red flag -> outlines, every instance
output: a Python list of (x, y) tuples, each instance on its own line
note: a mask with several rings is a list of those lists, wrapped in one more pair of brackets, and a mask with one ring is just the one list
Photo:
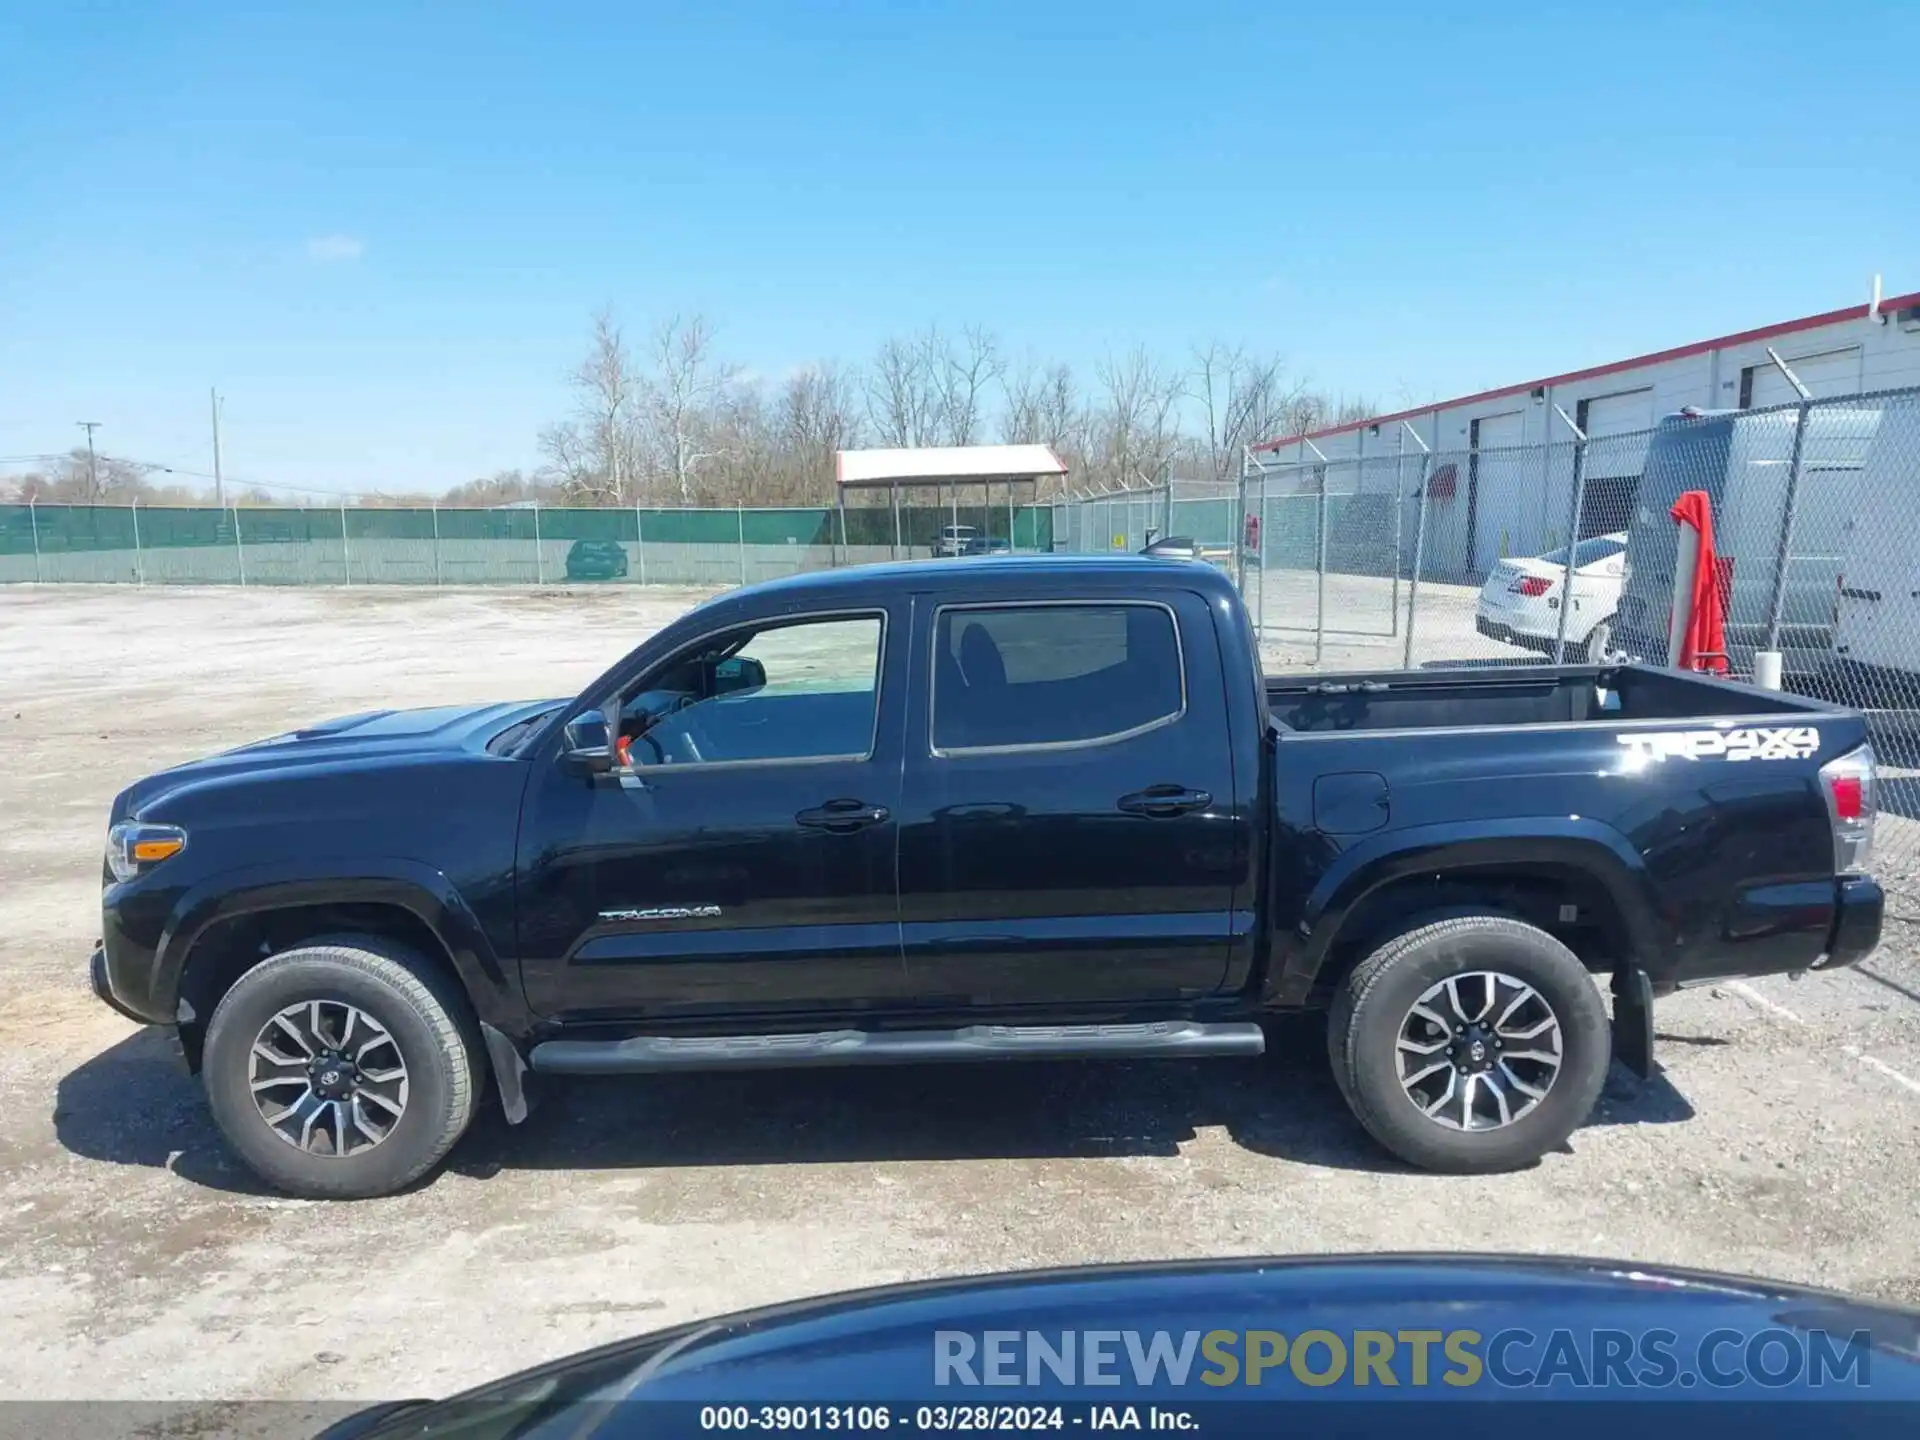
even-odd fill
[(1724, 633), (1726, 580), (1730, 579), (1731, 561), (1720, 561), (1715, 554), (1710, 497), (1702, 490), (1682, 492), (1670, 510), (1671, 518), (1683, 528), (1677, 544), (1688, 544), (1688, 533), (1696, 545), (1696, 562), (1692, 578), (1690, 616), (1680, 639), (1677, 668), (1726, 674), (1728, 669)]

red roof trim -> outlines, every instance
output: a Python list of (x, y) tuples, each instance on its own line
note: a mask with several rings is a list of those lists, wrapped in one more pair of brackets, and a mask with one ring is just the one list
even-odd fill
[[(1485, 391), (1255, 444), (1253, 451), (1272, 451), (1303, 440), (1315, 440), (1348, 433), (1368, 426), (1395, 423), (1431, 413), (1546, 387), (1606, 376), (1644, 366), (1676, 360), (1740, 344), (1867, 317), (1870, 306), (1864, 303), (1812, 316), (1761, 327), (1593, 367)], [(1883, 299), (1880, 306), (1882, 313), (1920, 305), (1920, 292)]]

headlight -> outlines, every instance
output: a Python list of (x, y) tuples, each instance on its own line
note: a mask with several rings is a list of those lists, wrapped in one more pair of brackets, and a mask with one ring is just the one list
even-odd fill
[(184, 850), (188, 838), (183, 829), (169, 825), (127, 821), (114, 825), (109, 832), (106, 850), (106, 863), (116, 882), (124, 882)]

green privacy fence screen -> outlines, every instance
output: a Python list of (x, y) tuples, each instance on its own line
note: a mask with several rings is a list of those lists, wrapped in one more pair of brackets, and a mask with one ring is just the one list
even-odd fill
[(85, 582), (293, 584), (412, 583), (462, 584), (609, 581), (728, 584), (847, 563), (929, 554), (943, 527), (957, 523), (1021, 552), (1053, 549), (1052, 512), (1046, 507), (993, 505), (850, 507), (844, 515), (832, 508), (730, 509), (636, 508), (152, 507), (0, 504), (0, 582)]

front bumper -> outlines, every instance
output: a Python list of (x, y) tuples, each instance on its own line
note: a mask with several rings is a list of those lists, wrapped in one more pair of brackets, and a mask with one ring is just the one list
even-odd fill
[(139, 1024), (145, 1025), (154, 1022), (125, 1005), (113, 992), (104, 944), (96, 944), (89, 961), (89, 976), (91, 987), (97, 998), (121, 1015)]
[(1823, 971), (1851, 966), (1873, 954), (1881, 940), (1885, 900), (1883, 888), (1870, 877), (1845, 877), (1839, 883), (1835, 921), (1830, 935), (1827, 957), (1818, 967)]

